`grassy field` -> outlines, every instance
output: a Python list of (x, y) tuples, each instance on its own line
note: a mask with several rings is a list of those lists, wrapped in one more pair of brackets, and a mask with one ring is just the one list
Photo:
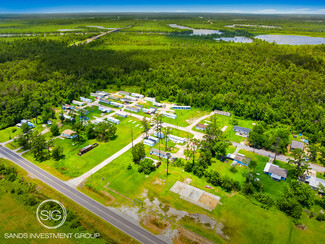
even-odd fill
[[(0, 180), (0, 234), (0, 243), (83, 243), (93, 243), (97, 244), (108, 243), (138, 243), (136, 241), (119, 230), (74, 202), (65, 196), (49, 187), (42, 182), (29, 176), (27, 172), (17, 166), (9, 161), (0, 159), (0, 163), (3, 163), (17, 169), (19, 176), (15, 182), (11, 182)], [(77, 218), (81, 225), (77, 228), (71, 227), (68, 217), (66, 223), (56, 230), (50, 230), (43, 227), (38, 223), (35, 214), (37, 205), (31, 207), (24, 204), (24, 200), (19, 194), (6, 192), (4, 191), (6, 190), (19, 187), (21, 183), (17, 181), (22, 177), (27, 182), (36, 185), (35, 191), (39, 193), (45, 199), (57, 199), (64, 205), (68, 212), (68, 215), (73, 213)], [(4, 239), (4, 233), (74, 233), (100, 233), (100, 238), (96, 239), (92, 239), (82, 238), (78, 239), (74, 238), (70, 239), (60, 239), (60, 242), (52, 239)]]
[[(4, 234), (7, 233), (57, 233), (62, 232), (62, 230), (54, 231), (46, 229), (40, 225), (37, 221), (35, 217), (35, 213), (31, 211), (30, 207), (26, 206), (19, 201), (14, 198), (11, 194), (0, 192), (0, 219), (2, 220), (0, 223), (0, 243), (29, 243), (31, 240), (4, 239)], [(50, 240), (34, 240), (33, 243), (50, 243)], [(62, 239), (60, 243), (75, 243), (77, 242), (67, 239)]]
[[(104, 187), (105, 185), (131, 199), (140, 199), (144, 200), (142, 193), (148, 189), (148, 198), (152, 200), (155, 198), (171, 207), (191, 213), (203, 214), (214, 218), (224, 224), (224, 231), (229, 237), (232, 243), (258, 243), (262, 240), (266, 243), (296, 243), (297, 241), (310, 243), (309, 239), (312, 232), (316, 234), (311, 238), (315, 241), (325, 239), (324, 227), (318, 227), (319, 221), (307, 219), (307, 214), (303, 214), (302, 223), (307, 224), (309, 233), (305, 236), (303, 231), (295, 227), (291, 219), (275, 208), (266, 210), (252, 203), (249, 198), (237, 193), (230, 195), (219, 187), (208, 189), (204, 187), (207, 183), (206, 181), (183, 171), (179, 168), (170, 165), (169, 169), (170, 175), (166, 177), (166, 164), (163, 159), (161, 166), (147, 177), (142, 173), (137, 172), (138, 166), (132, 163), (131, 151), (128, 151), (92, 176), (86, 181), (86, 186), (98, 192), (104, 191), (110, 194), (114, 194), (111, 191)], [(222, 206), (218, 205), (214, 211), (210, 212), (179, 198), (179, 196), (169, 191), (170, 187), (178, 180), (183, 182), (187, 177), (192, 179), (191, 185), (198, 187), (221, 197)], [(216, 232), (197, 222), (190, 218), (185, 218), (177, 223), (196, 233), (200, 234), (217, 243), (223, 243), (224, 241)], [(239, 167), (237, 173), (230, 172), (230, 163), (223, 163), (218, 161), (212, 164), (211, 169), (219, 170), (220, 174), (226, 175), (241, 182), (245, 181), (244, 174), (247, 167)], [(265, 189), (267, 193), (275, 195), (279, 194), (280, 190), (285, 183), (272, 181), (261, 173), (259, 176), (265, 185), (270, 184)], [(266, 164), (267, 158), (254, 155), (246, 154), (258, 160), (257, 172)], [(119, 206), (126, 202), (116, 198), (114, 202), (109, 205), (113, 206)], [(85, 193), (93, 197), (99, 198), (100, 194), (96, 194), (82, 190)], [(154, 183), (159, 179), (165, 183), (161, 184)], [(128, 170), (127, 165), (132, 164), (132, 169)], [(175, 218), (169, 220), (175, 224)]]
[(184, 138), (188, 138), (190, 139), (194, 137), (194, 135), (188, 132), (173, 128), (171, 129), (171, 133), (169, 134)]
[[(236, 142), (240, 142), (246, 139), (245, 137), (238, 136), (233, 130), (234, 125), (232, 124), (235, 119), (238, 123), (238, 127), (239, 126), (251, 129), (254, 127), (253, 123), (256, 123), (256, 121), (244, 119), (237, 118), (233, 116), (230, 117), (221, 115), (214, 115), (214, 116), (217, 120), (220, 129), (221, 129), (225, 126), (227, 126), (227, 127), (224, 133), (228, 136), (229, 140)], [(201, 120), (199, 123), (202, 124), (207, 124), (211, 123), (211, 116), (210, 118)], [(194, 126), (193, 130), (200, 132), (202, 132), (201, 130), (197, 130)]]
[(281, 194), (285, 185), (292, 179), (294, 179), (294, 171), (295, 167), (286, 163), (281, 161), (277, 161), (277, 165), (280, 167), (288, 170), (288, 176), (286, 180), (284, 181), (278, 182), (271, 179), (269, 175), (264, 174), (264, 168), (266, 164), (269, 160), (269, 158), (247, 151), (240, 149), (239, 153), (243, 154), (248, 157), (255, 160), (257, 163), (256, 171), (259, 175), (257, 176), (263, 184), (264, 186), (264, 190), (267, 194), (268, 193), (276, 198), (277, 198), (282, 195)]
[(22, 132), (21, 129), (15, 126), (11, 127), (9, 127), (5, 129), (1, 130), (0, 131), (0, 141), (1, 143), (9, 140), (12, 139), (21, 132)]
[(177, 117), (176, 119), (172, 119), (167, 117), (162, 117), (163, 122), (169, 123), (175, 125), (182, 127), (185, 127), (189, 125), (195, 121), (195, 119), (197, 119), (208, 114), (209, 114), (209, 112), (200, 110), (198, 109), (193, 108), (190, 110), (174, 110)]
[[(72, 177), (76, 177), (86, 172), (98, 164), (124, 147), (131, 142), (131, 138), (130, 129), (133, 128), (133, 139), (137, 138), (141, 133), (140, 126), (135, 127), (136, 124), (140, 124), (140, 122), (134, 123), (127, 123), (130, 119), (128, 118), (120, 122), (122, 124), (117, 125), (117, 138), (111, 141), (104, 143), (93, 140), (86, 141), (81, 144), (68, 139), (63, 140), (59, 138), (54, 140), (54, 145), (59, 145), (64, 148), (64, 152), (65, 158), (60, 160), (58, 162), (52, 159), (41, 162), (36, 162), (31, 152), (28, 152), (23, 155), (24, 157), (42, 168), (52, 174), (64, 180)], [(96, 142), (100, 145), (82, 156), (78, 156), (77, 154), (81, 148), (93, 143)]]

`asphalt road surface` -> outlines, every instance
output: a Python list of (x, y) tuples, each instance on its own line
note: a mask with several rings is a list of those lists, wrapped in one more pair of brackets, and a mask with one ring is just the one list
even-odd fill
[(163, 240), (151, 233), (137, 225), (131, 222), (125, 217), (116, 213), (82, 193), (75, 189), (69, 186), (62, 181), (53, 176), (20, 156), (8, 149), (3, 146), (0, 146), (0, 153), (5, 157), (35, 176), (48, 185), (61, 193), (98, 216), (111, 224), (132, 237), (142, 243), (148, 244), (161, 243), (168, 243), (164, 240)]

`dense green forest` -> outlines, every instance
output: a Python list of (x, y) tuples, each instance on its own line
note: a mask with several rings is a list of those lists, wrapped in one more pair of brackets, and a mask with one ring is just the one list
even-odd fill
[[(0, 121), (1, 129), (16, 123), (23, 118), (30, 118), (40, 113), (47, 103), (56, 106), (97, 89), (105, 88), (110, 84), (115, 84), (119, 87), (123, 85), (135, 85), (141, 87), (141, 92), (150, 96), (156, 96), (158, 100), (169, 100), (179, 103), (207, 109), (221, 109), (233, 112), (237, 116), (264, 121), (268, 124), (279, 123), (292, 126), (295, 131), (306, 133), (313, 142), (317, 141), (325, 144), (324, 102), (325, 98), (324, 79), (325, 63), (325, 46), (284, 46), (257, 41), (251, 44), (216, 44), (202, 37), (197, 37), (192, 40), (188, 37), (169, 36), (169, 44), (159, 49), (151, 48), (119, 51), (110, 49), (110, 45), (147, 45), (151, 35), (146, 36), (147, 40), (133, 42), (130, 37), (135, 34), (115, 33), (87, 46), (69, 46), (71, 39), (68, 35), (57, 40), (49, 40), (38, 38), (0, 41), (0, 90), (1, 94)], [(158, 44), (153, 41), (152, 46)]]

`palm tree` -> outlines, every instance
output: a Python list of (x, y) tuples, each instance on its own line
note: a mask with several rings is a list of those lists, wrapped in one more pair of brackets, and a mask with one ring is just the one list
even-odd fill
[(168, 140), (168, 134), (169, 136), (172, 130), (170, 127), (166, 127), (164, 131), (165, 131), (166, 138), (165, 139), (165, 150), (168, 151), (168, 142), (167, 144)]
[(190, 145), (192, 153), (192, 167), (194, 167), (195, 161), (195, 153), (199, 146), (199, 140), (194, 138), (190, 140), (191, 145), (190, 143)]

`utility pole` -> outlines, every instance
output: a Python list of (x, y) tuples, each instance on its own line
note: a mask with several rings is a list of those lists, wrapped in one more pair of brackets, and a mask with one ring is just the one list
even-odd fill
[[(162, 125), (161, 127), (162, 121), (161, 117), (162, 116), (158, 117), (158, 122), (159, 126), (158, 130), (159, 132), (158, 133), (158, 137), (162, 137), (160, 138), (163, 139), (161, 131), (161, 129)], [(159, 141), (159, 159), (160, 157), (160, 139)]]

